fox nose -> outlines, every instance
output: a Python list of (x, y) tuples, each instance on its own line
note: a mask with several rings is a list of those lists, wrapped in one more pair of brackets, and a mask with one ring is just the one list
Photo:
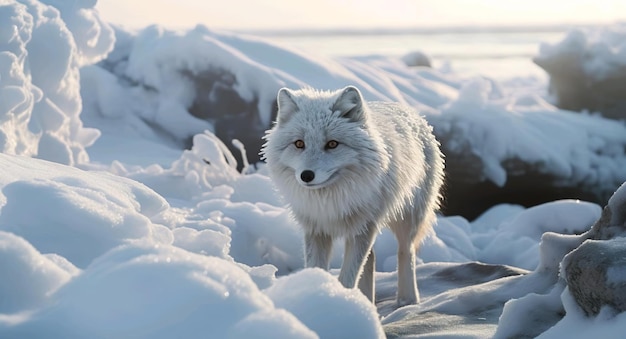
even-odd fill
[(313, 171), (309, 170), (304, 170), (301, 174), (300, 176), (301, 180), (307, 183), (308, 183), (314, 180), (315, 176), (315, 174)]

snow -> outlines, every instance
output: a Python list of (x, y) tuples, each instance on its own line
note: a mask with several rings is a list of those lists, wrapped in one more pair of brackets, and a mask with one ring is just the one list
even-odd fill
[(614, 77), (617, 72), (622, 73), (626, 65), (626, 23), (615, 23), (617, 24), (591, 29), (575, 29), (569, 32), (566, 37), (559, 42), (553, 44), (543, 43), (540, 45), (539, 54), (536, 58), (539, 62), (552, 59), (576, 59), (580, 60), (583, 73), (591, 79), (597, 81), (609, 78)]
[(507, 163), (518, 161), (537, 167), (538, 172), (559, 178), (559, 185), (592, 187), (601, 192), (612, 192), (616, 186), (626, 181), (626, 175), (622, 169), (626, 166), (626, 124), (590, 114), (576, 114), (555, 108), (537, 93), (521, 91), (511, 93), (493, 80), (480, 77), (464, 79), (452, 73), (423, 67), (410, 68), (399, 58), (376, 56), (331, 59), (282, 46), (258, 38), (210, 30), (202, 26), (186, 31), (170, 31), (158, 26), (151, 26), (140, 32), (126, 32), (116, 28), (122, 37), (112, 55), (103, 64), (83, 68), (81, 81), (85, 107), (82, 116), (86, 124), (108, 132), (113, 117), (125, 126), (112, 125), (114, 135), (136, 134), (180, 149), (192, 137), (208, 129), (227, 142), (238, 137), (250, 150), (258, 151), (263, 131), (270, 127), (271, 112), (278, 88), (308, 86), (333, 90), (350, 84), (357, 85), (367, 100), (393, 100), (413, 106), (422, 111), (447, 149), (458, 154), (473, 154), (479, 159), (483, 177), (501, 187), (506, 183), (508, 175)]
[(429, 120), (442, 135), (452, 135), (467, 142), (458, 144), (459, 150), (465, 149), (481, 158), (485, 167), (483, 175), (499, 186), (506, 184), (507, 174), (503, 164), (508, 159), (519, 159), (527, 163), (538, 164), (542, 172), (554, 174), (571, 183), (601, 186), (611, 182), (611, 190), (625, 180), (623, 169), (626, 164), (626, 159), (623, 146), (626, 142), (625, 125), (621, 123), (615, 123), (594, 115), (574, 115), (569, 112), (557, 109), (538, 96), (504, 97), (496, 87), (488, 79), (477, 79), (464, 83), (456, 100), (452, 100), (441, 108), (441, 114)]
[[(98, 130), (84, 127), (80, 119), (81, 105), (79, 71), (80, 66), (99, 61), (113, 48), (114, 36), (111, 27), (99, 19), (93, 9), (94, 1), (79, 1), (68, 4), (58, 1), (50, 1), (59, 4), (58, 8), (36, 1), (9, 1), (4, 4), (0, 13), (3, 34), (0, 43), (3, 59), (0, 78), (8, 78), (8, 84), (3, 82), (0, 97), (11, 98), (9, 102), (2, 105), (0, 135), (4, 153), (28, 155), (71, 165), (89, 161), (85, 148), (93, 144), (100, 134)], [(62, 19), (60, 9), (64, 14)]]
[[(279, 278), (266, 292), (276, 306), (287, 310), (293, 314), (322, 338), (371, 337), (384, 337), (382, 329), (378, 324), (378, 315), (374, 306), (365, 296), (355, 289), (348, 290), (344, 288), (335, 277), (320, 269), (308, 269), (288, 276)], [(345, 326), (345, 324), (361, 324), (358, 326)], [(323, 322), (318, 319), (322, 317), (326, 318)], [(312, 290), (310, 286), (318, 287)]]
[(609, 338), (614, 339), (621, 338), (626, 328), (626, 313), (615, 314), (609, 309), (603, 309), (597, 317), (593, 318), (586, 317), (582, 311), (577, 307), (576, 303), (571, 296), (566, 290), (561, 296), (566, 314), (564, 318), (553, 327), (548, 330), (537, 337), (542, 339), (570, 337), (575, 336), (581, 338), (594, 337)]
[[(333, 252), (331, 272), (303, 268), (302, 232), (289, 215), (261, 164), (238, 163), (232, 149), (242, 153), (258, 151), (246, 140), (219, 139), (217, 135), (237, 122), (248, 121), (236, 112), (214, 111), (202, 118), (189, 114), (201, 90), (217, 74), (207, 107), (217, 107), (223, 95), (233, 95), (255, 108), (249, 132), (271, 121), (274, 98), (280, 86), (336, 88), (349, 84), (357, 85), (368, 99), (393, 100), (420, 108), (441, 135), (454, 134), (458, 149), (476, 154), (485, 165), (485, 177), (502, 186), (508, 178), (503, 163), (516, 157), (539, 165), (546, 173), (557, 173), (571, 182), (616, 188), (626, 180), (626, 125), (591, 114), (572, 115), (547, 103), (539, 93), (512, 92), (485, 78), (463, 79), (443, 70), (407, 67), (402, 60), (380, 56), (327, 59), (249, 36), (213, 31), (201, 26), (185, 31), (171, 31), (155, 25), (134, 33), (106, 24), (94, 9), (95, 1), (44, 1), (0, 0), (0, 268), (0, 337), (147, 337), (316, 338), (348, 337), (379, 338), (388, 333), (411, 331), (407, 336), (463, 336), (476, 337), (541, 336), (546, 338), (587, 336), (619, 337), (626, 325), (625, 316), (605, 311), (595, 318), (586, 318), (573, 302), (557, 272), (562, 258), (583, 241), (581, 236), (601, 214), (600, 205), (567, 199), (528, 208), (506, 204), (494, 206), (473, 222), (458, 216), (439, 216), (433, 232), (422, 244), (417, 272), (422, 304), (395, 309), (396, 239), (384, 229), (376, 241), (378, 305), (374, 306), (359, 291), (344, 289), (335, 277), (341, 262), (341, 243)], [(616, 208), (626, 201), (624, 193), (612, 197), (608, 204)], [(220, 122), (220, 115), (235, 115), (229, 126)], [(618, 212), (612, 216), (616, 224), (624, 224), (626, 217)]]
[[(518, 213), (510, 219), (501, 221), (496, 229), (487, 230), (482, 232), (476, 231), (472, 234), (474, 243), (479, 248), (477, 259), (485, 263), (498, 264), (507, 264), (530, 270), (534, 270), (540, 262), (537, 254), (541, 237), (546, 232), (552, 232), (566, 234), (580, 234), (586, 231), (601, 215), (601, 208), (595, 204), (574, 200), (561, 200), (532, 207)], [(511, 251), (507, 253), (502, 253), (502, 243), (507, 243)]]

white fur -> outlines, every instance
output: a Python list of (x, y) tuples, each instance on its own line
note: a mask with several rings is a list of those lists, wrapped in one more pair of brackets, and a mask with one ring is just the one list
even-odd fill
[[(380, 227), (389, 226), (398, 239), (398, 289), (397, 300), (400, 305), (419, 302), (415, 277), (415, 248), (430, 230), (441, 199), (440, 190), (443, 183), (444, 161), (437, 142), (432, 133), (432, 129), (416, 111), (395, 103), (365, 102), (357, 88), (350, 86), (338, 91), (332, 92), (305, 89), (294, 91), (280, 89), (278, 96), (279, 111), (276, 124), (265, 136), (266, 141), (261, 152), (268, 165), (270, 176), (288, 204), (293, 215), (305, 231), (305, 253), (306, 265), (328, 269), (333, 240), (342, 236), (346, 241), (344, 259), (339, 279), (345, 287), (353, 288), (358, 285), (365, 294), (373, 300), (374, 253), (370, 250)], [(300, 177), (304, 170), (314, 171), (315, 177), (309, 182)], [(330, 139), (340, 143), (333, 150), (325, 146)], [(303, 140), (305, 148), (296, 148), (295, 140)]]

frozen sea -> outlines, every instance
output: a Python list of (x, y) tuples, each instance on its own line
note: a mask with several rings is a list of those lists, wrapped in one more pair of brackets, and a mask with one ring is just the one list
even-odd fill
[(537, 54), (540, 43), (555, 43), (572, 27), (558, 26), (494, 27), (472, 27), (389, 30), (325, 31), (321, 30), (285, 31), (252, 31), (247, 33), (254, 34), (282, 44), (294, 47), (309, 53), (313, 53), (331, 57), (349, 57), (373, 55), (380, 55), (400, 57), (414, 51), (421, 51), (430, 57), (434, 67), (449, 70), (464, 76), (486, 76), (500, 80), (508, 80), (512, 78), (524, 78), (542, 80), (548, 79), (545, 72), (532, 62), (531, 58)]

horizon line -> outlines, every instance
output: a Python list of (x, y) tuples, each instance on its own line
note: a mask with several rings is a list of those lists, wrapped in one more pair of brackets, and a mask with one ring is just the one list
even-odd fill
[(609, 23), (602, 23), (598, 22), (594, 23), (567, 23), (545, 24), (502, 24), (504, 25), (495, 24), (434, 25), (430, 26), (396, 27), (388, 27), (350, 28), (346, 27), (324, 28), (320, 27), (286, 28), (231, 29), (225, 28), (216, 28), (216, 29), (240, 33), (259, 35), (288, 36), (296, 36), (345, 35), (391, 35), (414, 34), (448, 34), (452, 33), (456, 34), (495, 33), (537, 33), (560, 32), (575, 28), (580, 28), (587, 29), (621, 23), (626, 24), (626, 21), (616, 21)]

